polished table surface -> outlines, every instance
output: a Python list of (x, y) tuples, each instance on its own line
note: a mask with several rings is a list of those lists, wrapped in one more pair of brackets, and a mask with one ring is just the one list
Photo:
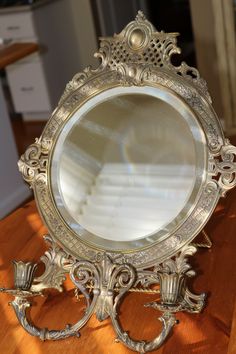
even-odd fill
[[(205, 354), (217, 354), (236, 353), (236, 311), (235, 304), (236, 282), (236, 190), (230, 192), (228, 198), (222, 200), (208, 224), (206, 230), (214, 243), (211, 249), (199, 249), (198, 253), (190, 260), (197, 273), (197, 277), (192, 280), (191, 288), (197, 293), (204, 292), (208, 293), (206, 309), (200, 314), (181, 313), (176, 316), (181, 322), (174, 327), (173, 333), (163, 347), (152, 353), (177, 354), (188, 354), (192, 353)], [(7, 305), (11, 298), (8, 294), (0, 294), (1, 317), (0, 336), (0, 353), (9, 354), (26, 354), (30, 353), (39, 354), (70, 354), (74, 353), (87, 354), (129, 354), (134, 353), (122, 345), (114, 341), (115, 336), (109, 319), (99, 323), (94, 315), (86, 326), (80, 330), (81, 338), (70, 338), (60, 341), (42, 342), (37, 338), (32, 337), (23, 330), (17, 321), (12, 308)], [(34, 202), (30, 202), (7, 217), (0, 222), (0, 251), (1, 261), (0, 286), (11, 287), (13, 282), (11, 259), (37, 261), (46, 249), (42, 236), (47, 232), (41, 221)], [(84, 308), (84, 302), (82, 298), (78, 303), (74, 295), (73, 285), (67, 280), (65, 287), (67, 291), (60, 293), (53, 291), (43, 298), (35, 299), (31, 311), (31, 317), (37, 326), (57, 329), (63, 327), (68, 323), (73, 323), (78, 320)], [(155, 300), (155, 296), (132, 293), (127, 296), (120, 308), (122, 326), (135, 338), (149, 340), (156, 336), (159, 330), (158, 312), (153, 309), (143, 307), (144, 303)]]
[(11, 43), (13, 44), (4, 45), (0, 45), (0, 69), (2, 69), (11, 64), (37, 51), (38, 51), (39, 48), (37, 43)]

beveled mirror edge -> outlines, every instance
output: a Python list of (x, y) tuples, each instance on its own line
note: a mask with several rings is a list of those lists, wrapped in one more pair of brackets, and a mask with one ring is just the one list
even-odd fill
[[(56, 172), (61, 154), (60, 147), (67, 133), (77, 120), (77, 115), (81, 115), (84, 109), (90, 109), (93, 101), (100, 103), (102, 99), (109, 97), (113, 97), (120, 94), (135, 93), (143, 93), (160, 99), (169, 104), (178, 112), (182, 114), (183, 118), (188, 124), (195, 141), (196, 155), (196, 169), (197, 169), (195, 185), (189, 199), (181, 212), (171, 223), (166, 225), (165, 230), (154, 232), (151, 236), (143, 237), (139, 240), (118, 242), (112, 242), (101, 238), (95, 240), (96, 236), (85, 230), (82, 226), (78, 225), (78, 230), (80, 237), (85, 244), (91, 245), (94, 243), (93, 247), (103, 249), (109, 251), (127, 252), (136, 250), (140, 251), (162, 240), (170, 234), (175, 233), (184, 222), (194, 207), (194, 202), (198, 200), (200, 187), (205, 183), (207, 163), (208, 158), (206, 150), (206, 143), (205, 138), (197, 121), (194, 112), (187, 106), (185, 102), (175, 95), (169, 90), (160, 85), (150, 86), (143, 86), (119, 87), (111, 88), (95, 96), (84, 104), (81, 108), (72, 113), (67, 120), (67, 124), (62, 128), (60, 134), (52, 147), (52, 152), (49, 159), (51, 168), (48, 173), (51, 178), (49, 180), (49, 187), (51, 194), (51, 198), (54, 202), (55, 210), (60, 210), (57, 217), (62, 219), (62, 222), (73, 225), (75, 221), (64, 208), (57, 205), (56, 201), (61, 200), (56, 177)], [(181, 218), (181, 223), (177, 222)], [(96, 242), (100, 242), (100, 246)], [(183, 217), (183, 212), (186, 215)]]

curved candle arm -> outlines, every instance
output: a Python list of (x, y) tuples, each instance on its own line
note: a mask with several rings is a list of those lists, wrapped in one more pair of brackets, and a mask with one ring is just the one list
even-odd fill
[(49, 330), (46, 328), (40, 328), (36, 326), (31, 322), (30, 317), (27, 310), (31, 305), (30, 301), (25, 297), (16, 296), (14, 300), (10, 303), (14, 310), (18, 320), (22, 327), (30, 334), (34, 336), (38, 337), (42, 340), (54, 340), (63, 339), (72, 336), (80, 336), (78, 331), (87, 323), (94, 311), (94, 309), (97, 299), (97, 295), (94, 295), (93, 299), (90, 305), (85, 312), (85, 316), (73, 325), (67, 325), (64, 329), (60, 330)]
[[(141, 269), (137, 271), (134, 267), (123, 260), (119, 263), (113, 261), (111, 257), (106, 253), (101, 254), (99, 258), (91, 262), (87, 260), (76, 260), (68, 258), (60, 248), (52, 243), (52, 247), (46, 253), (43, 258), (45, 265), (45, 271), (39, 278), (34, 278), (35, 263), (19, 261), (14, 263), (15, 273), (15, 289), (0, 288), (0, 292), (4, 292), (13, 295), (14, 299), (11, 303), (20, 324), (28, 333), (43, 340), (56, 340), (79, 335), (79, 331), (87, 322), (94, 313), (100, 322), (110, 317), (118, 340), (135, 352), (144, 353), (158, 349), (164, 342), (177, 322), (173, 313), (183, 311), (199, 313), (204, 305), (205, 294), (196, 295), (191, 293), (186, 286), (186, 278), (195, 275), (187, 261), (187, 257), (195, 253), (197, 249), (191, 245), (187, 245), (174, 257), (165, 261), (152, 270)], [(31, 321), (28, 309), (31, 305), (30, 298), (42, 295), (42, 290), (51, 288), (55, 288), (60, 291), (67, 272), (69, 273), (71, 281), (84, 297), (86, 302), (86, 310), (84, 316), (73, 325), (68, 325), (62, 330), (50, 330), (46, 328), (39, 328)], [(159, 284), (160, 300), (145, 304), (144, 307), (151, 307), (162, 312), (160, 319), (162, 328), (159, 334), (151, 341), (142, 341), (133, 340), (123, 329), (119, 321), (118, 306), (126, 293), (134, 286), (140, 285), (147, 286), (154, 283)]]
[(118, 343), (119, 341), (126, 345), (129, 348), (140, 353), (144, 353), (152, 351), (159, 348), (164, 342), (170, 333), (172, 328), (177, 322), (174, 315), (171, 313), (167, 312), (162, 315), (159, 319), (162, 323), (162, 330), (159, 335), (149, 342), (143, 341), (136, 341), (129, 337), (128, 333), (123, 331), (120, 325), (118, 320), (116, 318), (115, 312), (112, 311), (110, 315), (113, 325), (114, 328), (117, 335), (117, 339)]

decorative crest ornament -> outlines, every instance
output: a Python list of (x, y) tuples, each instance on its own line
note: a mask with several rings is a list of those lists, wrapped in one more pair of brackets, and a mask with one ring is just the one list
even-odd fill
[(51, 144), (51, 140), (42, 140), (36, 138), (34, 143), (29, 146), (26, 151), (21, 157), (18, 163), (19, 170), (22, 174), (25, 181), (29, 183), (32, 187), (33, 185), (38, 179), (46, 181), (46, 174), (48, 162), (48, 154), (50, 150)]
[[(197, 251), (191, 243), (195, 236), (201, 231), (215, 207), (220, 197), (236, 185), (236, 165), (235, 160), (236, 148), (225, 138), (219, 122), (211, 106), (211, 101), (205, 81), (201, 78), (198, 71), (184, 63), (177, 67), (172, 64), (171, 59), (172, 55), (181, 53), (177, 43), (177, 33), (158, 32), (140, 11), (133, 22), (128, 24), (120, 33), (108, 38), (101, 38), (99, 51), (94, 55), (102, 62), (95, 70), (90, 67), (79, 73), (68, 83), (57, 107), (52, 114), (40, 138), (28, 148), (19, 161), (19, 168), (25, 180), (33, 189), (41, 215), (50, 232), (45, 239), (51, 246), (41, 259), (45, 266), (44, 273), (38, 277), (34, 277), (35, 264), (21, 262), (15, 263), (15, 289), (0, 288), (1, 292), (6, 292), (14, 296), (12, 306), (20, 323), (27, 332), (44, 340), (54, 340), (75, 336), (79, 337), (79, 331), (87, 322), (94, 313), (100, 322), (110, 317), (118, 340), (131, 349), (140, 353), (145, 353), (160, 348), (176, 324), (175, 313), (182, 311), (197, 313), (201, 311), (204, 305), (205, 294), (197, 295), (191, 293), (187, 286), (187, 279), (195, 275), (186, 259)], [(110, 90), (117, 88), (125, 90), (138, 87), (162, 90), (164, 96), (169, 95), (187, 108), (189, 120), (190, 111), (194, 118), (200, 155), (196, 158), (201, 162), (202, 170), (196, 165), (196, 195), (182, 222), (154, 242), (147, 241), (155, 236), (147, 237), (145, 245), (127, 249), (114, 249), (97, 246), (82, 238), (84, 230), (80, 224), (78, 235), (71, 229), (57, 207), (52, 187), (52, 172), (53, 154), (61, 134), (67, 123), (72, 122), (73, 115), (90, 100)], [(52, 288), (63, 292), (63, 283), (67, 275), (75, 286), (76, 293), (84, 296), (87, 307), (83, 317), (73, 325), (68, 325), (62, 330), (51, 330), (36, 327), (30, 320), (28, 313), (31, 297), (45, 295), (45, 290)], [(119, 322), (119, 306), (125, 294), (132, 291), (158, 294), (159, 300), (145, 305), (161, 312), (162, 331), (150, 342), (133, 340), (122, 328)]]
[(154, 27), (145, 17), (141, 10), (139, 11), (135, 20), (131, 22), (118, 34), (113, 37), (100, 38), (100, 47), (98, 52), (94, 56), (102, 61), (100, 66), (95, 70), (88, 66), (82, 73), (76, 74), (67, 86), (65, 91), (61, 97), (60, 104), (73, 92), (85, 83), (90, 76), (97, 75), (108, 70), (111, 70), (121, 74), (120, 79), (124, 84), (133, 84), (140, 85), (148, 73), (154, 69), (167, 69), (171, 71), (175, 74), (191, 82), (204, 96), (210, 103), (211, 100), (205, 80), (201, 78), (197, 69), (189, 66), (184, 62), (178, 67), (174, 66), (171, 62), (172, 55), (181, 53), (180, 48), (176, 46), (178, 33), (166, 33), (162, 31), (158, 32)]
[(225, 196), (227, 191), (228, 191), (236, 186), (236, 160), (235, 162), (236, 154), (236, 147), (230, 144), (229, 140), (226, 139), (225, 145), (221, 148), (220, 152), (216, 156), (212, 156), (209, 166), (210, 166), (210, 172), (214, 177), (218, 178), (218, 184), (221, 189), (222, 196)]

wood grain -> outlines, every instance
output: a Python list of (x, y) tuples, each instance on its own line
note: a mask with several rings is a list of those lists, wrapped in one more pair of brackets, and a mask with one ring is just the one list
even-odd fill
[[(188, 354), (192, 353), (205, 354), (227, 354), (230, 337), (231, 336), (231, 354), (235, 353), (236, 328), (232, 326), (233, 316), (236, 316), (234, 308), (236, 289), (236, 259), (235, 255), (236, 243), (235, 231), (236, 227), (236, 190), (230, 193), (228, 198), (222, 201), (207, 226), (206, 230), (211, 236), (213, 243), (212, 250), (202, 249), (191, 259), (198, 276), (192, 282), (192, 288), (197, 293), (208, 292), (208, 303), (202, 314), (191, 314), (183, 313), (176, 315), (181, 323), (174, 328), (173, 334), (163, 347), (152, 353), (173, 354)], [(54, 342), (42, 342), (37, 338), (32, 337), (21, 328), (16, 319), (12, 308), (8, 307), (9, 296), (1, 293), (0, 298), (1, 313), (0, 339), (1, 347), (0, 352), (6, 354), (26, 354), (30, 353), (39, 354), (70, 354), (74, 353), (87, 354), (131, 354), (132, 352), (121, 344), (114, 342), (115, 335), (109, 320), (99, 323), (94, 316), (82, 330), (80, 339), (72, 338)], [(11, 259), (37, 261), (46, 249), (42, 237), (47, 231), (43, 225), (37, 212), (34, 202), (30, 202), (0, 222), (0, 270), (0, 286), (11, 287), (13, 279)], [(74, 323), (81, 315), (85, 305), (83, 301), (77, 302), (75, 298), (71, 282), (67, 281), (65, 287), (67, 291), (63, 293), (51, 292), (44, 298), (36, 299), (30, 315), (37, 325), (52, 328), (62, 328), (67, 323)], [(129, 294), (120, 308), (122, 325), (136, 339), (150, 339), (157, 335), (160, 328), (158, 319), (159, 313), (152, 309), (144, 308), (142, 304), (155, 299), (155, 295)]]
[(34, 53), (35, 52), (39, 50), (38, 44), (34, 43), (12, 43), (14, 44), (0, 46), (0, 69), (2, 69), (11, 64), (25, 57), (30, 54)]

